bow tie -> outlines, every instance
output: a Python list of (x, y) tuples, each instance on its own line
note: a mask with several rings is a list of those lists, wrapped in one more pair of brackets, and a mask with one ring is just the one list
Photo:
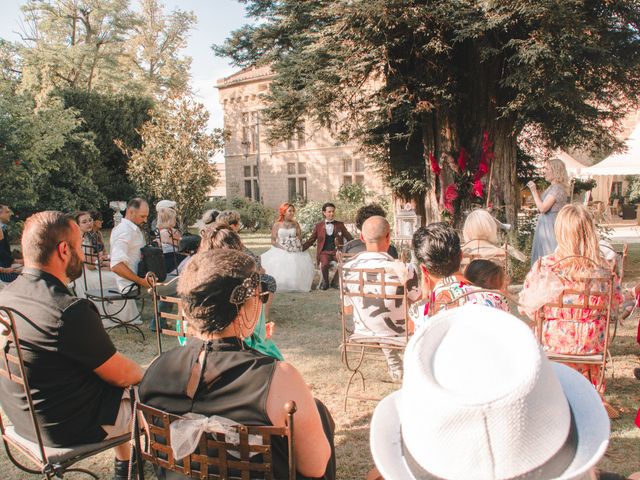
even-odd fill
[(325, 224), (334, 224), (334, 223), (333, 219), (332, 221), (325, 221)]

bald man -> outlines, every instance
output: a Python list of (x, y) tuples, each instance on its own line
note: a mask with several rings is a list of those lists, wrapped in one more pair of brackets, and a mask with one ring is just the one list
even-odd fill
[[(412, 303), (420, 300), (421, 294), (418, 277), (414, 268), (401, 262), (395, 260), (387, 253), (390, 243), (390, 225), (383, 216), (374, 216), (367, 219), (362, 226), (361, 238), (367, 249), (343, 265), (345, 279), (358, 279), (358, 271), (353, 269), (385, 269), (387, 281), (401, 281), (406, 285), (408, 302)], [(394, 299), (370, 298), (357, 296), (346, 298), (346, 303), (353, 305), (354, 336), (371, 336), (380, 338), (380, 343), (384, 343), (385, 338), (395, 345), (404, 340), (407, 321), (404, 315), (404, 305)], [(401, 381), (403, 373), (402, 361), (399, 350), (382, 348), (387, 361), (389, 373), (393, 381)], [(380, 293), (379, 286), (373, 285), (369, 287), (365, 286), (365, 293)], [(358, 285), (346, 283), (345, 289), (357, 291)], [(396, 293), (396, 287), (389, 287), (388, 293)]]

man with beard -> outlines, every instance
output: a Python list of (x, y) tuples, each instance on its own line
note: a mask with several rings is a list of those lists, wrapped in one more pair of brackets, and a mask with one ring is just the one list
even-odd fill
[[(72, 217), (56, 211), (46, 211), (32, 215), (25, 223), (22, 244), (25, 267), (19, 278), (0, 292), (0, 305), (13, 308), (25, 316), (16, 315), (15, 318), (36, 416), (42, 431), (44, 445), (50, 447), (67, 447), (98, 442), (128, 432), (131, 415), (127, 387), (140, 381), (142, 377), (141, 367), (117, 351), (104, 329), (97, 309), (90, 301), (72, 296), (66, 286), (81, 275), (83, 257), (81, 231)], [(37, 441), (20, 386), (0, 376), (0, 404), (14, 426), (16, 434), (32, 442)], [(116, 458), (116, 479), (127, 479), (129, 446), (125, 444), (115, 448)], [(16, 355), (14, 348), (9, 344), (9, 353)]]

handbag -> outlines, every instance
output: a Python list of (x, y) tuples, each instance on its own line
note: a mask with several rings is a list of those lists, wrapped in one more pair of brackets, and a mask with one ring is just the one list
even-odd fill
[(141, 253), (141, 259), (138, 265), (138, 276), (144, 278), (148, 272), (153, 272), (159, 282), (162, 282), (166, 279), (167, 275), (164, 256), (162, 249), (153, 245), (146, 245), (140, 249)]

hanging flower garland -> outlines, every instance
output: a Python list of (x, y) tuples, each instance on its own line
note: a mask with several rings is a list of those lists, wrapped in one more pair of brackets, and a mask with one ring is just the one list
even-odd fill
[(471, 171), (471, 167), (474, 163), (466, 149), (461, 145), (456, 160), (449, 154), (444, 153), (441, 157), (441, 164), (437, 161), (433, 152), (429, 152), (429, 159), (432, 172), (436, 177), (440, 177), (442, 170), (442, 166), (447, 165), (453, 175), (453, 182), (446, 186), (442, 200), (443, 207), (442, 216), (447, 217), (458, 217), (463, 207), (471, 203), (482, 203), (485, 194), (482, 180), (489, 172), (494, 155), (488, 133), (486, 130), (483, 134), (482, 150), (475, 171)]

